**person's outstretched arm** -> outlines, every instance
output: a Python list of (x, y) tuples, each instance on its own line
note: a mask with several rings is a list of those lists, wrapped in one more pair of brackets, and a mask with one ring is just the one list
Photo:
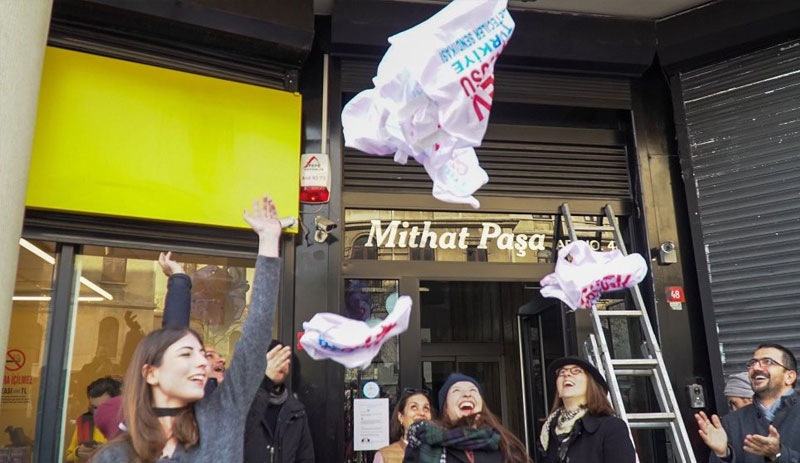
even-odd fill
[(165, 299), (165, 307), (162, 322), (162, 327), (170, 326), (183, 327), (188, 327), (190, 322), (191, 298), (191, 290), (192, 286), (191, 279), (185, 272), (182, 266), (172, 258), (172, 252), (162, 253), (159, 255), (159, 263), (164, 274), (168, 276), (167, 291)]
[(243, 444), (241, 439), (217, 439), (230, 433), (243, 433), (248, 410), (264, 377), (267, 364), (266, 354), (271, 341), (274, 312), (277, 304), (282, 266), (279, 251), (281, 227), (274, 204), (267, 195), (260, 201), (256, 201), (251, 212), (245, 212), (245, 220), (260, 237), (255, 272), (248, 313), (243, 325), (241, 337), (235, 346), (235, 352), (223, 382), (209, 398), (196, 404), (195, 409), (201, 434), (201, 442), (211, 436), (210, 444), (205, 447), (209, 461), (231, 461), (242, 454)]

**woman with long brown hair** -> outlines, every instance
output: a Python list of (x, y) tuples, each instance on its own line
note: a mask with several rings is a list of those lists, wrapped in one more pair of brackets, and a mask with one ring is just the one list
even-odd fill
[(483, 398), (480, 384), (472, 377), (459, 373), (451, 373), (439, 391), (439, 404), (441, 408), (441, 417), (438, 422), (422, 421), (413, 424), (408, 431), (408, 443), (404, 463), (502, 463), (530, 463), (530, 459), (523, 444), (500, 421), (489, 409)]
[(274, 203), (266, 195), (262, 201), (254, 202), (252, 211), (243, 217), (259, 236), (258, 254), (250, 307), (234, 357), (223, 383), (208, 397), (204, 398), (204, 387), (207, 380), (207, 362), (201, 337), (189, 328), (168, 326), (148, 334), (138, 345), (126, 372), (123, 399), (124, 420), (128, 431), (99, 450), (92, 461), (96, 463), (151, 463), (162, 460), (173, 462), (203, 462), (242, 461), (243, 446), (241, 438), (231, 438), (243, 435), (247, 413), (266, 368), (266, 354), (271, 335), (274, 309), (276, 305), (281, 269), (279, 246), (281, 228)]
[(554, 361), (548, 369), (557, 391), (550, 413), (543, 426), (538, 445), (537, 463), (587, 462), (608, 463), (636, 463), (636, 456), (626, 423), (617, 417), (607, 397), (608, 387), (603, 375), (590, 363), (578, 357), (564, 357)]
[(390, 417), (390, 445), (380, 448), (374, 455), (373, 463), (402, 463), (408, 441), (406, 435), (409, 428), (415, 421), (424, 420), (431, 420), (432, 414), (429, 392), (425, 389), (417, 389), (405, 388), (402, 393)]

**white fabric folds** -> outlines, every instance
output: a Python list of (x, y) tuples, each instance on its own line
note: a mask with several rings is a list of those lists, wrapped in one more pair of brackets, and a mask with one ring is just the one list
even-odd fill
[(410, 296), (400, 296), (394, 308), (385, 319), (372, 328), (365, 322), (344, 317), (337, 314), (327, 313), (319, 313), (303, 324), (304, 331), (299, 340), (301, 346), (314, 360), (331, 359), (348, 368), (366, 368), (378, 353), (382, 345), (392, 337), (400, 334), (407, 330), (412, 303)]
[(410, 156), (422, 164), (434, 183), (433, 196), (442, 201), (466, 204), (478, 209), (480, 202), (471, 195), (488, 181), (487, 173), (480, 167), (474, 148), (480, 145), (486, 130), (494, 93), (494, 64), (513, 33), (514, 23), (507, 9), (507, 0), (454, 0), (434, 16), (412, 28), (389, 38), (390, 47), (384, 56), (373, 79), (374, 87), (358, 94), (343, 108), (342, 121), (346, 145), (373, 155), (393, 155), (396, 163), (405, 164)]
[(559, 298), (573, 310), (582, 309), (591, 309), (604, 292), (616, 291), (632, 287), (642, 281), (648, 272), (647, 262), (641, 255), (634, 253), (625, 256), (618, 250), (603, 252), (593, 251), (587, 242), (579, 240), (568, 244), (559, 251), (554, 273), (549, 274), (540, 280), (542, 296)]

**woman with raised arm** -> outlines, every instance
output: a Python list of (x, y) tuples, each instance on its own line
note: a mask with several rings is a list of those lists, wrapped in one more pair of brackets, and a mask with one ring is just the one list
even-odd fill
[(225, 380), (211, 396), (203, 401), (207, 362), (200, 335), (186, 327), (168, 325), (147, 335), (138, 346), (125, 376), (123, 398), (123, 408), (127, 431), (97, 451), (92, 461), (96, 463), (149, 463), (163, 460), (177, 463), (198, 462), (242, 461), (242, 440), (230, 436), (243, 436), (247, 412), (266, 369), (266, 353), (271, 337), (273, 318), (278, 295), (281, 266), (279, 254), (281, 228), (274, 203), (266, 196), (260, 201), (255, 201), (251, 212), (245, 212), (244, 218), (260, 238), (250, 309)]

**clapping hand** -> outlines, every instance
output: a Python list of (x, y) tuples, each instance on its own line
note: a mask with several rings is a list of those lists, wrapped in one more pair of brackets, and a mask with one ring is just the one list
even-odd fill
[(744, 450), (749, 453), (765, 457), (769, 460), (773, 462), (780, 451), (780, 436), (776, 428), (772, 425), (770, 425), (768, 431), (768, 435), (764, 436), (756, 434), (749, 434), (745, 436), (744, 443)]
[(699, 429), (699, 434), (707, 446), (719, 457), (725, 457), (728, 452), (728, 437), (726, 431), (722, 426), (718, 415), (712, 415), (710, 419), (702, 411), (694, 415)]

